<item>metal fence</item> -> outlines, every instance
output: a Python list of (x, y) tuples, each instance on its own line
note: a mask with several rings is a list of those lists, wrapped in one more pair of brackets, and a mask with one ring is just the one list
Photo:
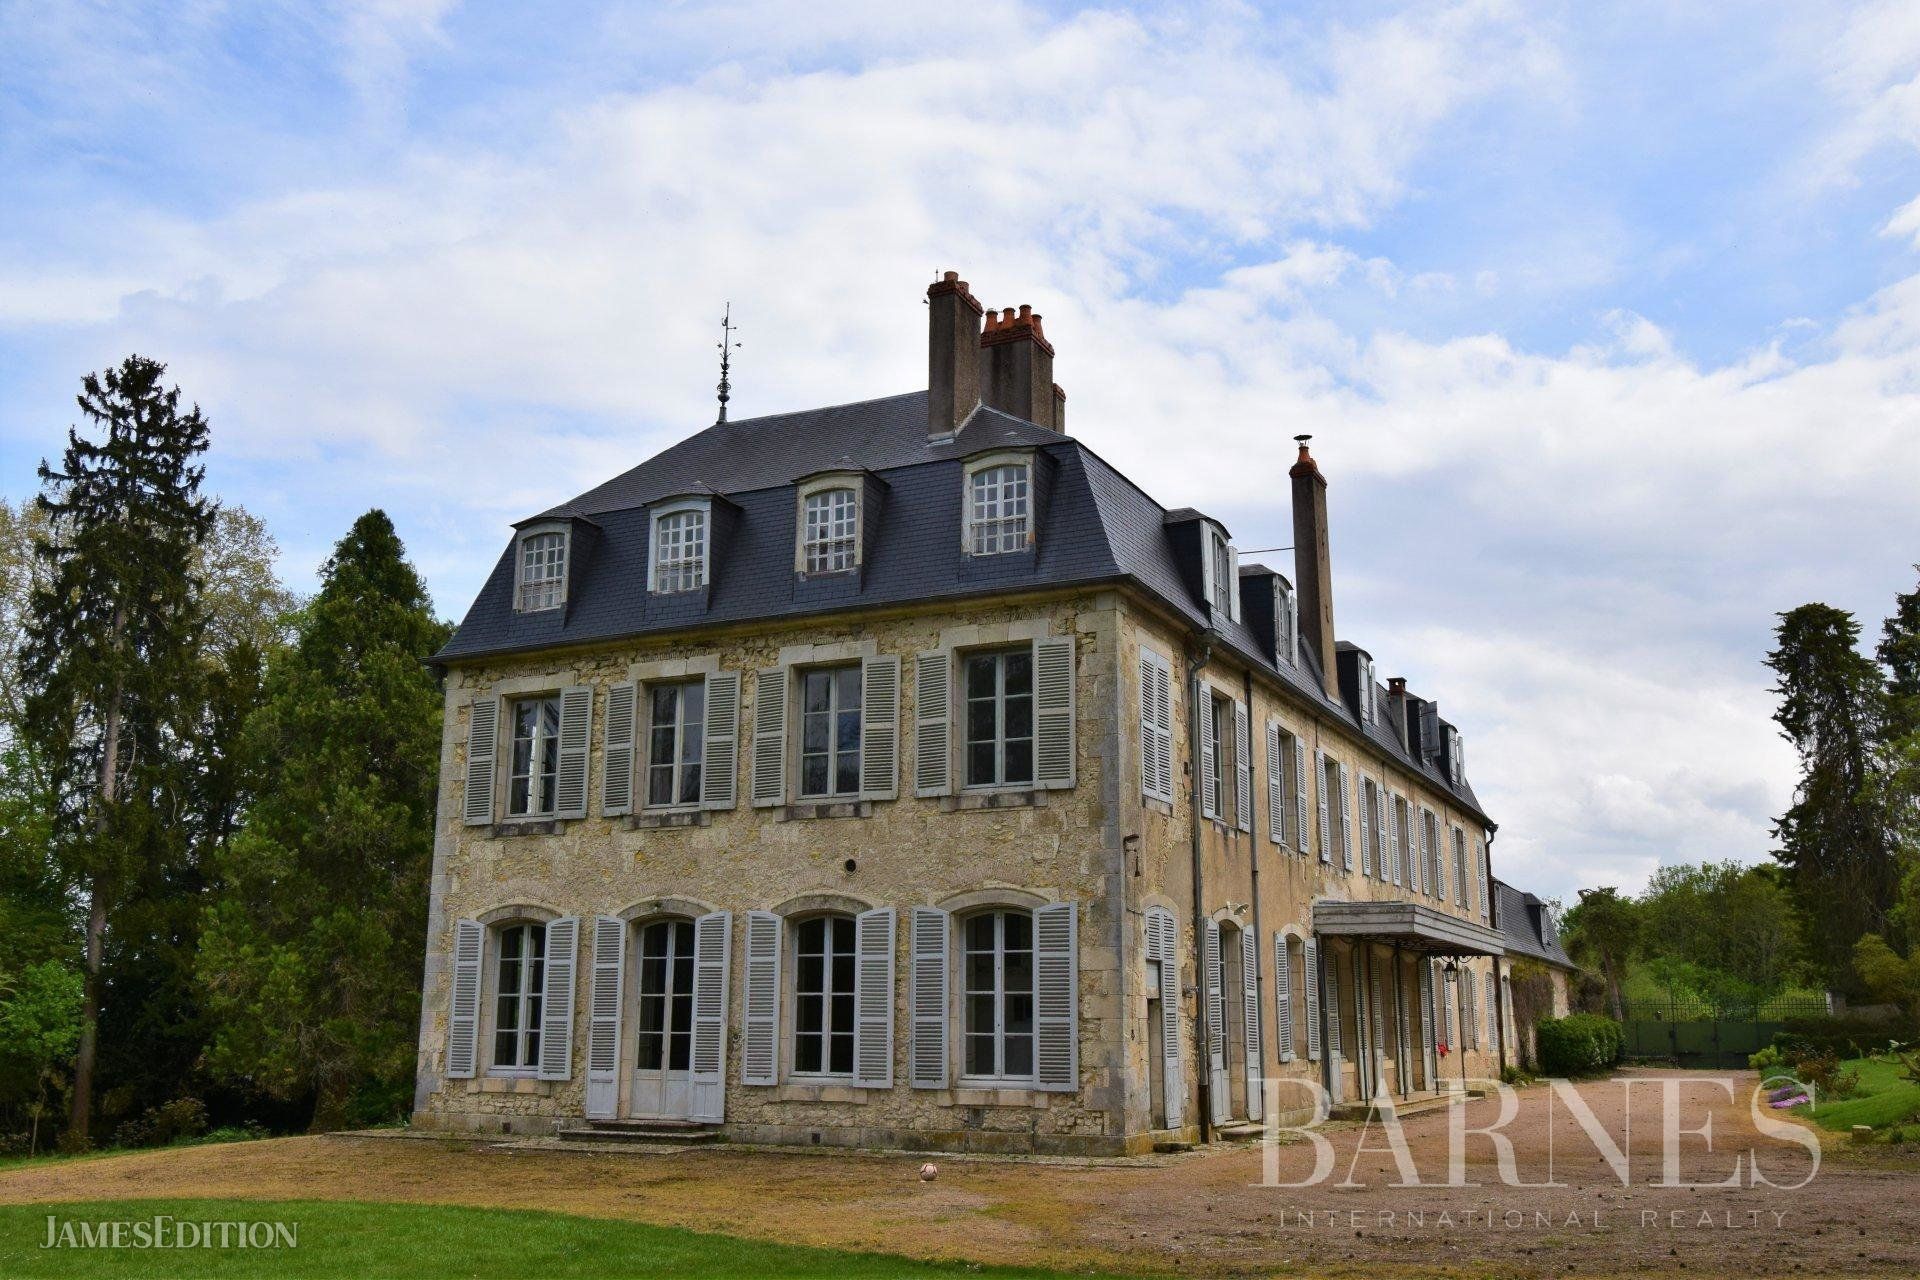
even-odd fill
[(1748, 1056), (1771, 1043), (1788, 1018), (1819, 1017), (1829, 1012), (1823, 997), (1805, 995), (1783, 996), (1752, 1004), (1720, 1004), (1687, 994), (1676, 993), (1668, 996), (1624, 1001), (1624, 1050), (1627, 1057), (1671, 1059), (1684, 1066), (1724, 1069), (1746, 1067)]

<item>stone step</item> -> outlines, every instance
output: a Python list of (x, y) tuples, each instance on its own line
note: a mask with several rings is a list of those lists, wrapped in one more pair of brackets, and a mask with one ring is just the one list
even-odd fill
[(565, 1141), (616, 1144), (702, 1144), (718, 1142), (720, 1135), (716, 1126), (677, 1121), (616, 1120), (609, 1121), (596, 1120), (580, 1126), (559, 1129), (555, 1136)]
[[(1440, 1110), (1464, 1101), (1467, 1096), (1457, 1091), (1421, 1095), (1408, 1099), (1393, 1099), (1394, 1114), (1402, 1120), (1427, 1112)], [(1346, 1103), (1333, 1106), (1330, 1110), (1330, 1118), (1341, 1120), (1365, 1120), (1382, 1118), (1379, 1110), (1369, 1103)]]
[(1217, 1141), (1244, 1142), (1259, 1141), (1264, 1135), (1263, 1126), (1249, 1121), (1232, 1121), (1213, 1126), (1213, 1133)]

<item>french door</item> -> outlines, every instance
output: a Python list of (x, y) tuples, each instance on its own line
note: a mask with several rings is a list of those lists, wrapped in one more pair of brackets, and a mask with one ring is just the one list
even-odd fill
[(644, 925), (639, 932), (636, 953), (635, 1007), (638, 1029), (629, 1113), (636, 1118), (684, 1119), (694, 1115), (693, 1056), (696, 958), (694, 922), (686, 919), (662, 919)]

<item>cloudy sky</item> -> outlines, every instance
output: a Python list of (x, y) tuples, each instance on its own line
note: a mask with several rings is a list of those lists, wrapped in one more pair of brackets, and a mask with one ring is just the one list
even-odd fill
[(1070, 9), (981, 0), (920, 15), (895, 0), (567, 8), (409, 0), (139, 6), (0, 0), (0, 492), (29, 495), (38, 458), (58, 450), (78, 377), (133, 350), (163, 359), (216, 425), (211, 486), (272, 523), (290, 583), (306, 589), (331, 542), (370, 504), (392, 513), (447, 615), (460, 616), (514, 520), (587, 487), (711, 420), (715, 326), (725, 300), (743, 327), (735, 416), (872, 397), (925, 385), (923, 288), (938, 268), (960, 268), (989, 307), (1028, 302), (1045, 315), (1075, 432), (1162, 499), (1219, 513), (1249, 549), (1290, 542), (1285, 473), (1293, 433), (1310, 430), (1331, 486), (1338, 628), (1463, 725), (1477, 787), (1499, 820), (1502, 874), (1554, 895), (1599, 882), (1635, 888), (1661, 862), (1761, 857), (1794, 775), (1760, 667), (1775, 612), (1813, 598), (1857, 611), (1872, 633), (1920, 556), (1920, 5), (1756, 3), (1322, 5)]

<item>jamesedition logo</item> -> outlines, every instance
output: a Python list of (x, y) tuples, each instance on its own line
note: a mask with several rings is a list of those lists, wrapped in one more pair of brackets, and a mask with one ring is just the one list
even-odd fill
[[(1787, 1192), (1807, 1186), (1819, 1172), (1822, 1154), (1819, 1139), (1810, 1129), (1773, 1114), (1813, 1103), (1813, 1089), (1790, 1077), (1772, 1077), (1752, 1089), (1748, 1102), (1749, 1122), (1767, 1144), (1727, 1152), (1732, 1161), (1715, 1180), (1693, 1181), (1682, 1177), (1683, 1139), (1702, 1139), (1706, 1154), (1714, 1154), (1712, 1119), (1690, 1127), (1682, 1120), (1682, 1089), (1718, 1089), (1730, 1103), (1738, 1100), (1739, 1082), (1733, 1077), (1617, 1078), (1608, 1082), (1621, 1090), (1627, 1132), (1617, 1140), (1580, 1091), (1562, 1079), (1548, 1080), (1546, 1092), (1529, 1096), (1548, 1109), (1549, 1134), (1563, 1110), (1624, 1189), (1635, 1185), (1630, 1139), (1639, 1105), (1643, 1116), (1657, 1104), (1659, 1176), (1643, 1179), (1650, 1188), (1701, 1190), (1765, 1186)], [(1390, 1095), (1376, 1094), (1339, 1188), (1366, 1187), (1356, 1176), (1363, 1156), (1391, 1155), (1398, 1177), (1389, 1187), (1475, 1187), (1465, 1174), (1468, 1138), (1483, 1138), (1495, 1152), (1501, 1184), (1511, 1188), (1541, 1189), (1570, 1186), (1555, 1175), (1556, 1146), (1550, 1141), (1543, 1179), (1523, 1175), (1512, 1139), (1502, 1131), (1519, 1116), (1523, 1099), (1514, 1089), (1497, 1080), (1463, 1081), (1463, 1086), (1498, 1097), (1500, 1109), (1492, 1123), (1469, 1127), (1464, 1106), (1449, 1107), (1446, 1176), (1421, 1176)], [(1339, 1153), (1318, 1128), (1329, 1118), (1332, 1101), (1320, 1082), (1309, 1080), (1267, 1080), (1263, 1187), (1283, 1189), (1325, 1185), (1335, 1172)], [(1284, 1133), (1302, 1136), (1314, 1147), (1314, 1169), (1305, 1179), (1283, 1181), (1281, 1169)], [(1768, 1164), (1781, 1173), (1778, 1157), (1786, 1146), (1797, 1148), (1809, 1155), (1812, 1165), (1798, 1181), (1781, 1182), (1768, 1175)], [(1301, 1090), (1300, 1105), (1290, 1108), (1280, 1095), (1283, 1087)], [(1310, 1112), (1310, 1118), (1298, 1124), (1283, 1124), (1280, 1117)], [(1376, 1131), (1386, 1145), (1369, 1145)], [(1598, 1085), (1583, 1086), (1590, 1094)]]
[(49, 1214), (46, 1218), (46, 1232), (41, 1249), (276, 1249), (298, 1248), (299, 1223), (273, 1220), (191, 1220), (160, 1214), (144, 1219), (78, 1220)]

